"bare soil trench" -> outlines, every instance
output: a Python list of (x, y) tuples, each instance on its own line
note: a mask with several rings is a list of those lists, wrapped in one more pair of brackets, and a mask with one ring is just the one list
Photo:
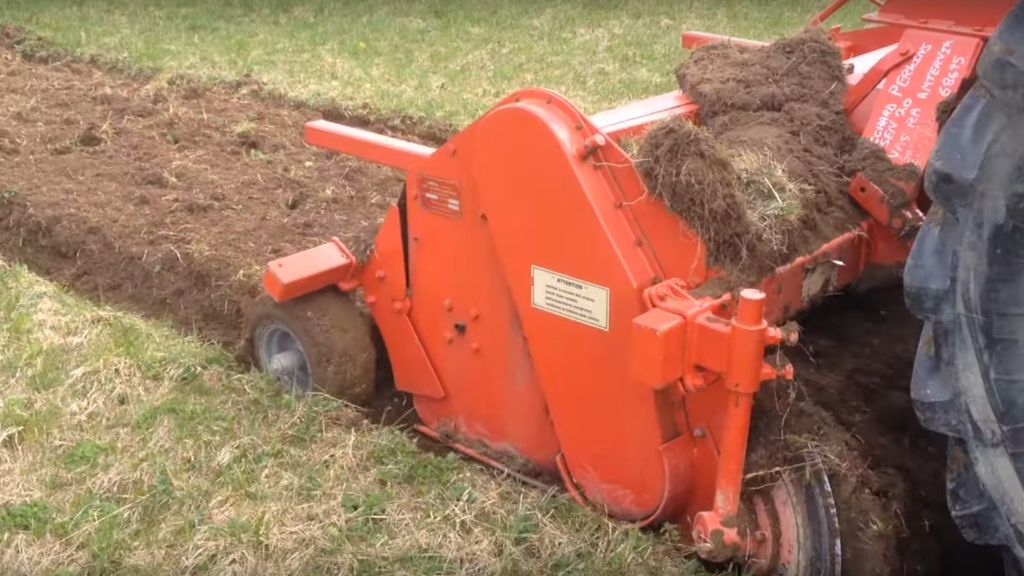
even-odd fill
[(221, 343), (231, 343), (237, 338), (244, 305), (256, 294), (263, 264), (272, 258), (317, 245), (335, 235), (350, 242), (372, 232), (402, 184), (394, 172), (305, 146), (300, 135), (304, 121), (324, 117), (324, 111), (287, 104), (263, 93), (259, 82), (244, 81), (233, 85), (205, 86), (186, 81), (170, 83), (131, 78), (88, 64), (70, 60), (45, 63), (20, 58), (17, 49), (24, 37), (20, 30), (0, 29), (0, 246), (5, 257), (28, 263), (35, 271), (101, 301), (115, 303), (153, 317), (171, 319), (178, 327)]
[[(0, 254), (89, 298), (173, 323), (180, 329), (232, 347), (238, 339), (247, 303), (259, 292), (258, 278), (265, 261), (338, 237), (352, 242), (373, 233), (388, 204), (400, 193), (401, 178), (390, 171), (304, 146), (301, 139), (301, 124), (325, 113), (266, 95), (257, 81), (215, 86), (129, 77), (100, 66), (64, 59), (43, 62), (18, 55), (23, 33), (0, 27)], [(859, 462), (872, 469), (872, 481), (845, 480), (846, 489), (868, 497), (879, 514), (845, 519), (849, 546), (860, 547), (862, 560), (871, 555), (879, 520), (899, 518), (895, 526), (882, 526), (891, 546), (877, 550), (878, 559), (856, 574), (995, 574), (991, 556), (964, 547), (945, 510), (943, 441), (919, 429), (910, 406), (908, 388), (918, 325), (903, 309), (898, 289), (862, 296), (833, 298), (805, 318), (804, 352), (790, 353), (798, 370), (802, 403), (825, 410), (832, 436), (841, 437)], [(445, 133), (435, 128), (391, 120), (375, 127), (436, 143)]]
[[(751, 432), (773, 440), (786, 433), (789, 445), (802, 442), (798, 434), (813, 435), (827, 451), (825, 457), (839, 460), (826, 463), (839, 506), (844, 555), (844, 574), (943, 575), (1002, 575), (1002, 561), (995, 550), (971, 545), (963, 539), (948, 514), (945, 493), (946, 439), (923, 429), (918, 423), (910, 401), (910, 383), (920, 324), (904, 307), (901, 286), (895, 285), (865, 291), (833, 295), (798, 319), (802, 330), (799, 348), (785, 352), (796, 368), (795, 394), (789, 397), (767, 387), (758, 396), (760, 415), (770, 415), (755, 422)], [(777, 408), (781, 405), (785, 412), (780, 424)], [(747, 469), (756, 469), (756, 462), (750, 462)]]

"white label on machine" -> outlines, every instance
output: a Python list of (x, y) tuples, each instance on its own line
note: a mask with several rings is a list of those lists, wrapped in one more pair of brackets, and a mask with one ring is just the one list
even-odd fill
[(537, 266), (532, 266), (531, 274), (532, 282), (532, 305), (537, 308), (562, 317), (607, 331), (609, 314), (609, 292), (608, 288), (554, 272)]

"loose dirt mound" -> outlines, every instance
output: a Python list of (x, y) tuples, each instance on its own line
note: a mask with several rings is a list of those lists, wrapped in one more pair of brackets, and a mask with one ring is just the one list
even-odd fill
[(258, 82), (208, 87), (193, 83), (131, 78), (95, 66), (71, 61), (38, 62), (22, 57), (25, 36), (10, 28), (0, 30), (0, 255), (27, 263), (34, 270), (99, 300), (122, 304), (225, 343), (238, 338), (244, 305), (257, 293), (262, 265), (269, 259), (313, 246), (336, 235), (350, 242), (371, 235), (387, 207), (400, 190), (402, 180), (390, 171), (307, 147), (301, 141), (302, 123), (321, 116), (320, 111), (286, 104), (262, 94)]
[(848, 196), (849, 177), (861, 170), (888, 191), (905, 196), (890, 179), (916, 179), (916, 169), (894, 167), (883, 152), (851, 131), (844, 114), (845, 76), (839, 52), (822, 31), (812, 29), (760, 49), (724, 43), (700, 47), (677, 69), (678, 86), (700, 105), (700, 129), (676, 119), (651, 130), (642, 140), (638, 151), (640, 171), (649, 189), (692, 225), (708, 246), (710, 260), (736, 281), (752, 281), (856, 225), (864, 216)]

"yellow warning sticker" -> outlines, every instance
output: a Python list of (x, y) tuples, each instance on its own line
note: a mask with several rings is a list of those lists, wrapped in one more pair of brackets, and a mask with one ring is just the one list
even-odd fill
[(532, 306), (558, 316), (607, 331), (609, 327), (609, 292), (608, 288), (565, 275), (534, 265), (531, 270), (532, 290)]

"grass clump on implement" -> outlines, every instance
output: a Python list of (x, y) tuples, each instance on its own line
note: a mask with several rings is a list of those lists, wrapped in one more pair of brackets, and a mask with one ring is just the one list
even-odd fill
[(700, 106), (699, 129), (675, 118), (653, 129), (641, 141), (637, 153), (639, 170), (650, 191), (666, 200), (670, 208), (685, 219), (706, 244), (710, 263), (723, 269), (734, 282), (754, 281), (797, 256), (817, 249), (822, 243), (855, 226), (865, 216), (848, 196), (849, 179), (860, 170), (886, 188), (888, 177), (905, 175), (909, 168), (895, 168), (882, 151), (853, 132), (844, 113), (845, 75), (839, 52), (822, 30), (811, 29), (761, 48), (724, 43), (701, 46), (676, 70), (679, 87)]
[(711, 262), (733, 262), (739, 267), (764, 249), (776, 253), (785, 252), (791, 233), (798, 224), (803, 205), (810, 190), (807, 185), (790, 177), (784, 166), (768, 150), (746, 149), (729, 150), (707, 130), (676, 117), (653, 128), (646, 134), (637, 153), (637, 166), (652, 193), (664, 199), (672, 210), (684, 218), (707, 245)]

